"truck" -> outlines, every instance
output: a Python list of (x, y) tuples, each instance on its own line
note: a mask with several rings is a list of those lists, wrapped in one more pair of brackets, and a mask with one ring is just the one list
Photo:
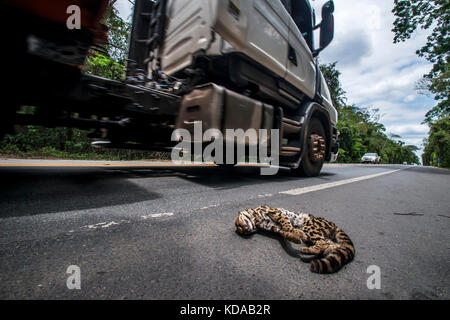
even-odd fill
[[(279, 158), (279, 165), (290, 168), (293, 175), (318, 176), (325, 161), (335, 161), (338, 153), (337, 113), (324, 77), (319, 67), (318, 55), (332, 42), (334, 35), (334, 2), (328, 0), (321, 9), (322, 21), (317, 24), (315, 14), (308, 0), (135, 0), (126, 74), (124, 81), (116, 81), (83, 73), (82, 67), (90, 48), (107, 43), (107, 31), (101, 22), (110, 1), (104, 0), (64, 0), (54, 1), (4, 0), (0, 6), (3, 42), (6, 46), (1, 53), (6, 75), (0, 124), (0, 134), (12, 133), (14, 125), (38, 125), (50, 127), (60, 126), (93, 129), (91, 136), (97, 139), (96, 146), (165, 151), (174, 150), (180, 141), (174, 138), (174, 130), (181, 129), (193, 132), (196, 123), (202, 122), (202, 130), (215, 129), (220, 132), (230, 129), (279, 130), (276, 153)], [(75, 5), (81, 10), (81, 25), (74, 29), (68, 28), (69, 7)], [(32, 114), (17, 112), (23, 105), (35, 107)], [(315, 46), (315, 30), (320, 30), (319, 47)], [(207, 141), (189, 141), (202, 145)]]

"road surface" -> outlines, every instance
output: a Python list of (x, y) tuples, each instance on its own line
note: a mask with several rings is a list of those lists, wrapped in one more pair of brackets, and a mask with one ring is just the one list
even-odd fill
[[(294, 178), (283, 172), (276, 176), (260, 176), (257, 168), (218, 169), (212, 166), (182, 167), (149, 164), (121, 165), (115, 163), (93, 162), (85, 163), (53, 161), (0, 161), (0, 299), (450, 299), (450, 171), (426, 167), (362, 165), (326, 165), (321, 176), (316, 178)], [(329, 219), (344, 229), (355, 243), (356, 259), (336, 274), (322, 275), (311, 273), (308, 264), (298, 259), (298, 245), (287, 243), (271, 234), (256, 234), (246, 239), (236, 234), (233, 221), (238, 211), (263, 204), (306, 212)], [(68, 290), (66, 270), (71, 264), (80, 267), (81, 289)], [(368, 283), (370, 265), (380, 270), (380, 289), (368, 289)]]

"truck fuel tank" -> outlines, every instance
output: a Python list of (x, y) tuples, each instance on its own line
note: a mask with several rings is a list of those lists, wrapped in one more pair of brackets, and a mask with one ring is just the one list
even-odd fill
[[(177, 129), (187, 129), (193, 136), (194, 132), (194, 125), (201, 121), (203, 133), (209, 129), (218, 129), (224, 135), (224, 141), (226, 141), (226, 129), (241, 129), (246, 132), (249, 129), (255, 129), (258, 135), (261, 129), (268, 129), (267, 139), (270, 139), (270, 129), (274, 129), (274, 107), (263, 103), (215, 84), (210, 83), (198, 87), (184, 97), (181, 103), (177, 124)], [(259, 143), (266, 143), (269, 141), (259, 141)], [(249, 144), (248, 140), (245, 144)]]

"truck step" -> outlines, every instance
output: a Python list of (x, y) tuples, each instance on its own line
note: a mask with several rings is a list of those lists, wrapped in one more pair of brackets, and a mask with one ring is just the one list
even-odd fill
[(282, 148), (281, 146), (280, 156), (289, 157), (298, 155), (301, 151), (301, 148), (296, 147), (284, 146)]
[(283, 137), (287, 137), (287, 136), (292, 134), (296, 134), (300, 133), (301, 125), (301, 123), (287, 118), (282, 117), (282, 127)]

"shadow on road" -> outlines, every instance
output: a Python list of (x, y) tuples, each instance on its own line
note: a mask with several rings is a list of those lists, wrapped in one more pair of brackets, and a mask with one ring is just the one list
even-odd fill
[(128, 174), (110, 172), (106, 171), (80, 170), (76, 171), (72, 170), (47, 169), (43, 170), (1, 170), (0, 175), (0, 218), (17, 216), (36, 215), (46, 213), (63, 212), (75, 210), (81, 210), (132, 203), (156, 199), (161, 196), (142, 188), (128, 180)]
[[(190, 169), (189, 171), (182, 171), (187, 174), (180, 177), (194, 183), (220, 190), (234, 189), (240, 187), (267, 183), (304, 180), (309, 178), (304, 177), (294, 176), (290, 174), (289, 170), (284, 169), (280, 169), (277, 175), (260, 175), (260, 168), (250, 167), (237, 167), (233, 168), (209, 168), (206, 170), (203, 168)], [(334, 173), (323, 172), (318, 178), (326, 179), (327, 176), (334, 176)]]
[[(7, 217), (22, 216), (90, 209), (154, 200), (163, 197), (159, 193), (157, 188), (143, 187), (133, 182), (133, 179), (149, 179), (148, 185), (152, 185), (152, 179), (168, 177), (175, 177), (200, 185), (219, 190), (231, 189), (246, 186), (268, 183), (306, 179), (308, 178), (291, 176), (288, 170), (280, 170), (278, 175), (268, 176), (261, 176), (259, 168), (251, 167), (219, 168), (215, 167), (197, 167), (172, 169), (164, 168), (40, 168), (0, 168), (0, 217)], [(326, 179), (334, 174), (325, 172), (318, 179)], [(177, 187), (175, 183), (173, 188)]]

